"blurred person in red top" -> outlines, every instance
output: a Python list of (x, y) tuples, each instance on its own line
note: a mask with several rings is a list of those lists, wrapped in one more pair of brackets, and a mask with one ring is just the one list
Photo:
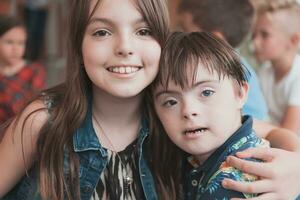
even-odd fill
[(31, 98), (34, 93), (44, 88), (45, 84), (45, 70), (43, 66), (37, 63), (32, 63), (28, 62), (23, 58), (25, 51), (27, 36), (25, 28), (22, 22), (15, 18), (8, 16), (0, 16), (0, 125), (17, 113), (28, 99)]

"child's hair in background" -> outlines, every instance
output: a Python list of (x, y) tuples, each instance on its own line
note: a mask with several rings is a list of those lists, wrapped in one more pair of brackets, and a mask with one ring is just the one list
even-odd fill
[[(87, 95), (90, 95), (88, 91), (91, 90), (91, 81), (88, 77), (83, 67), (82, 48), (82, 43), (86, 28), (97, 7), (101, 5), (101, 0), (96, 1), (95, 7), (90, 11), (91, 1), (80, 1), (72, 0), (70, 3), (68, 35), (67, 40), (67, 57), (65, 82), (59, 85), (44, 91), (37, 97), (42, 101), (48, 100), (48, 105), (49, 119), (40, 130), (37, 145), (37, 158), (39, 174), (39, 190), (43, 199), (56, 199), (61, 200), (65, 198), (70, 199), (79, 199), (79, 162), (76, 154), (73, 149), (73, 133), (80, 125), (84, 120), (87, 112), (88, 104)], [(167, 6), (165, 0), (137, 0), (133, 1), (149, 26), (153, 36), (162, 46), (168, 34), (169, 28), (168, 15)], [(64, 152), (68, 152), (69, 169), (64, 169)], [(41, 108), (29, 114), (26, 118), (27, 119), (33, 114), (45, 109)], [(68, 171), (68, 177), (66, 178), (64, 172)]]
[(0, 15), (0, 37), (8, 31), (16, 27), (21, 27), (25, 29), (25, 25), (24, 24), (20, 19), (10, 16), (4, 15)]
[[(269, 20), (273, 21), (274, 20), (277, 25), (279, 25), (280, 29), (285, 33), (288, 35), (291, 35), (295, 33), (300, 33), (300, 1), (296, 0), (273, 0), (271, 1), (267, 1), (259, 6), (257, 9), (257, 16), (265, 15), (266, 14), (269, 19)], [(276, 19), (273, 19), (276, 17), (273, 15), (277, 15)]]
[(177, 191), (177, 197), (181, 195), (181, 183), (183, 183), (182, 176), (182, 167), (181, 165), (184, 153), (170, 141), (160, 121), (155, 113), (153, 92), (160, 84), (167, 89), (169, 81), (173, 81), (183, 88), (191, 86), (194, 82), (196, 75), (199, 62), (211, 73), (217, 73), (220, 79), (227, 77), (235, 81), (238, 86), (240, 86), (247, 81), (248, 72), (241, 62), (238, 55), (230, 45), (206, 32), (195, 32), (191, 33), (175, 32), (168, 39), (165, 47), (163, 48), (158, 75), (152, 84), (148, 94), (148, 105), (151, 109), (150, 110), (154, 123), (150, 126), (153, 131), (152, 140), (155, 145), (156, 153), (153, 157), (153, 159), (162, 161), (156, 166), (157, 171), (162, 182), (161, 187), (166, 191), (172, 191), (171, 187)]
[(211, 32), (218, 31), (222, 33), (227, 41), (231, 46), (235, 47), (239, 46), (250, 31), (252, 24), (254, 16), (254, 8), (249, 0), (225, 0), (227, 1), (219, 0), (183, 0), (179, 5), (179, 12), (190, 12), (193, 18), (193, 22), (202, 29), (206, 31)]

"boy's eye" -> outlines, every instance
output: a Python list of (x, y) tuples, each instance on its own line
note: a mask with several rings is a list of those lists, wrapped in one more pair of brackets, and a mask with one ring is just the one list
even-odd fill
[(208, 97), (214, 94), (215, 92), (212, 90), (207, 89), (201, 92), (202, 97), (203, 96), (206, 97)]
[(141, 28), (143, 29), (138, 30), (137, 35), (144, 36), (151, 36), (152, 35), (152, 31), (151, 33), (150, 29), (146, 28)]
[(108, 31), (106, 30), (99, 30), (97, 31), (94, 33), (93, 32), (93, 36), (102, 37), (108, 36), (112, 34)]
[(177, 101), (175, 100), (168, 100), (164, 102), (163, 105), (163, 106), (168, 107), (170, 107), (177, 104)]

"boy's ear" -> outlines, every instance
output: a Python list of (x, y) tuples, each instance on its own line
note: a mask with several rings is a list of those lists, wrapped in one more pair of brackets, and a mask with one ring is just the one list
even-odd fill
[(244, 83), (240, 86), (239, 87), (237, 96), (238, 100), (238, 108), (242, 109), (248, 98), (249, 84), (246, 82), (242, 82)]

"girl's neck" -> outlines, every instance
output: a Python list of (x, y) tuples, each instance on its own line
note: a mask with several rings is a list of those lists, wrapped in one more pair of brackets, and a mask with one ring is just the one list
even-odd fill
[(271, 61), (273, 69), (274, 69), (275, 75), (275, 81), (278, 82), (287, 75), (292, 67), (293, 63), (296, 53), (297, 52), (291, 52), (286, 54), (280, 58), (279, 59), (275, 59)]
[(94, 128), (96, 126), (96, 131), (102, 145), (110, 149), (110, 142), (104, 137), (103, 132), (111, 141), (115, 147), (115, 150), (118, 151), (122, 150), (137, 138), (141, 120), (141, 106), (142, 94), (129, 98), (121, 98), (115, 97), (107, 93), (102, 90), (93, 88), (93, 117), (100, 123), (101, 127), (97, 127), (98, 126), (94, 118)]
[(13, 65), (11, 65), (5, 64), (0, 62), (0, 74), (2, 74), (4, 76), (10, 76), (14, 75), (20, 71), (25, 65), (25, 60), (21, 59), (23, 60), (21, 60)]

